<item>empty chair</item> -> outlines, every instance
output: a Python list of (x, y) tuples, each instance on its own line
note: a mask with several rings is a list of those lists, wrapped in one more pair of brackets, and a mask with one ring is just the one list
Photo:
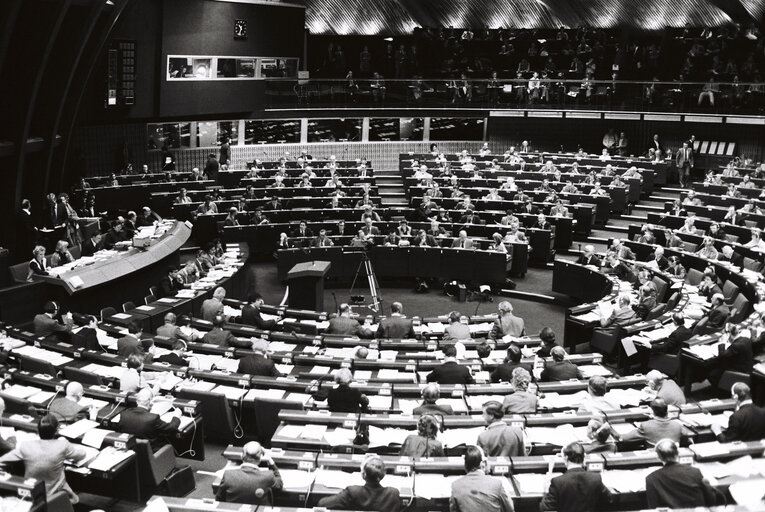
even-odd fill
[(725, 298), (725, 302), (729, 305), (733, 304), (739, 293), (739, 288), (736, 284), (729, 280), (723, 284), (722, 292)]
[(690, 253), (695, 253), (698, 248), (697, 244), (693, 242), (685, 241), (683, 243), (683, 250)]
[(129, 301), (122, 304), (122, 308), (123, 312), (126, 312), (131, 310), (136, 308), (134, 307), (136, 307), (134, 303), (130, 301)]
[(703, 278), (703, 272), (700, 271), (694, 268), (689, 268), (686, 277), (686, 282), (694, 286), (698, 286), (702, 282)]
[(172, 445), (166, 445), (161, 448), (155, 453), (152, 452), (151, 446), (147, 440), (141, 439), (136, 439), (136, 444), (135, 448), (136, 456), (136, 461), (139, 477), (139, 499), (145, 501), (154, 494), (157, 488), (170, 473), (175, 469), (176, 461), (174, 450)]
[(159, 295), (159, 290), (158, 286), (154, 285), (149, 287), (149, 294), (155, 296), (155, 297)]
[(68, 380), (75, 381), (89, 385), (103, 385), (104, 383), (102, 377), (94, 373), (65, 365), (63, 369), (64, 377)]
[(724, 392), (729, 393), (732, 387), (735, 383), (742, 382), (750, 386), (750, 375), (745, 373), (728, 370), (723, 372), (717, 385), (717, 389)]
[(652, 281), (655, 285), (657, 290), (656, 298), (657, 302), (662, 302), (666, 299), (666, 295), (668, 287), (668, 283), (663, 279), (657, 276), (652, 277)]
[(105, 321), (109, 317), (115, 314), (117, 314), (117, 310), (115, 308), (111, 307), (105, 307), (107, 308), (102, 308), (100, 312), (100, 318), (102, 322)]
[(666, 305), (664, 304), (659, 304), (651, 310), (648, 314), (646, 318), (646, 320), (652, 320), (657, 318), (662, 315), (665, 309)]
[(752, 271), (757, 272), (761, 269), (761, 263), (757, 260), (747, 257), (743, 257), (743, 264), (744, 268)]
[(648, 365), (648, 369), (654, 369), (660, 371), (669, 377), (673, 377), (677, 374), (679, 366), (679, 356), (672, 354), (659, 353), (651, 355)]
[(193, 400), (198, 400), (201, 404), (201, 413), (204, 418), (215, 418), (215, 421), (209, 422), (205, 422), (205, 438), (211, 440), (222, 443), (229, 443), (233, 441), (233, 435), (235, 427), (235, 421), (232, 410), (229, 406), (225, 395), (213, 393), (205, 391), (186, 389), (181, 389), (178, 393), (178, 397)]
[(146, 304), (147, 305), (156, 300), (156, 297), (153, 295), (148, 295), (144, 297), (144, 304)]
[(705, 333), (708, 320), (708, 317), (702, 317), (696, 324), (693, 328), (692, 333), (695, 337), (695, 335), (700, 335)]
[(612, 355), (615, 353), (618, 346), (622, 331), (621, 327), (617, 326), (616, 328), (610, 329), (602, 329), (596, 328), (593, 332), (592, 338), (590, 344), (593, 350), (600, 352), (605, 355)]
[(670, 297), (667, 302), (667, 303), (666, 307), (667, 311), (674, 309), (677, 305), (679, 301), (680, 297), (680, 296), (679, 292), (674, 292)]
[[(735, 323), (741, 322), (745, 318), (750, 314), (751, 310), (751, 305), (748, 299), (744, 295), (740, 293), (736, 298), (733, 303), (731, 311), (730, 320)], [(734, 314), (733, 310), (736, 310), (736, 313)]]
[(26, 356), (19, 356), (20, 366), (21, 370), (55, 376), (57, 371), (53, 364), (47, 361), (25, 357)]

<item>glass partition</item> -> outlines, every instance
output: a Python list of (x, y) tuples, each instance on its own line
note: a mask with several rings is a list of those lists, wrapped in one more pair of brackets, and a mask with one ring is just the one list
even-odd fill
[(362, 119), (314, 119), (308, 121), (308, 142), (330, 142), (361, 141)]
[(432, 118), (430, 126), (430, 140), (435, 141), (460, 140), (483, 140), (483, 133), (485, 120), (481, 118), (477, 119), (451, 118)]
[(169, 149), (177, 149), (190, 147), (191, 139), (191, 123), (162, 123), (160, 124), (150, 124), (147, 126), (148, 138), (147, 148), (151, 150), (158, 149), (165, 147)]
[(284, 143), (296, 143), (300, 141), (300, 120), (247, 120), (245, 123), (245, 145), (263, 144)]
[(173, 55), (168, 57), (167, 80), (171, 81), (180, 80), (229, 80), (275, 78), (298, 78), (299, 58), (236, 56), (185, 56)]

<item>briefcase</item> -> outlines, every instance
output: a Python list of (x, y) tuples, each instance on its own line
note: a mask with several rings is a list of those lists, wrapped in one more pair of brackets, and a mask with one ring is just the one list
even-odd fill
[(187, 495), (196, 488), (193, 470), (189, 465), (178, 468), (175, 468), (171, 473), (167, 475), (160, 485), (156, 493), (157, 494), (175, 497), (183, 497)]

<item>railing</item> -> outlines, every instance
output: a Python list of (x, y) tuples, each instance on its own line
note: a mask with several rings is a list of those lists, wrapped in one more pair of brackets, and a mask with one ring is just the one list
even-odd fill
[(640, 111), (757, 114), (765, 112), (765, 83), (719, 82), (651, 82), (550, 79), (475, 79), (457, 80), (437, 78), (433, 79), (382, 79), (378, 80), (334, 79), (266, 79), (266, 108), (326, 107), (369, 108), (511, 108), (534, 109), (590, 109)]

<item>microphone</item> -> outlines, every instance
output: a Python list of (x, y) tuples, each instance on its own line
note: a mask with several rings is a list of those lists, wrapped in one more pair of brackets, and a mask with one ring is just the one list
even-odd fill
[[(360, 408), (357, 414), (357, 420), (355, 430), (356, 434), (352, 444), (359, 446), (362, 445), (368, 445), (370, 441), (369, 436), (369, 428), (367, 424), (362, 424), (361, 419), (362, 410)], [(366, 398), (366, 396), (362, 394), (362, 398)]]

